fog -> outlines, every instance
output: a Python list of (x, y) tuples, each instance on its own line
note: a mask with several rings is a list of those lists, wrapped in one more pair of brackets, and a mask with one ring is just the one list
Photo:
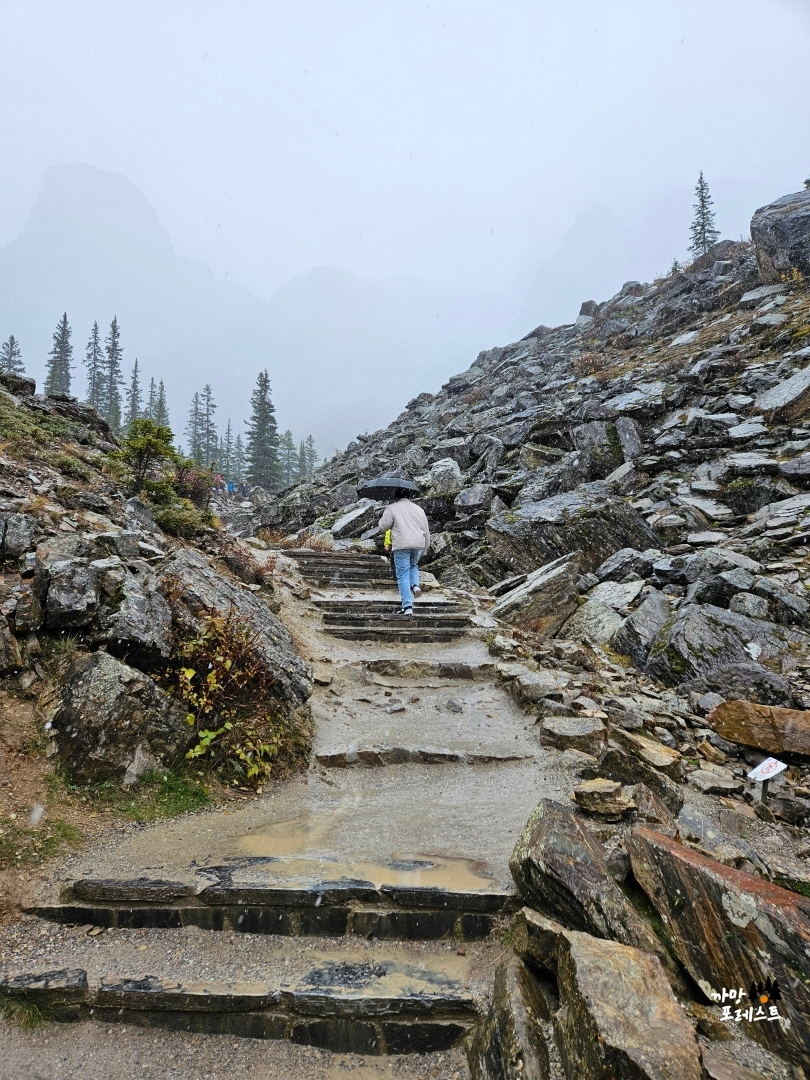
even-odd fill
[(321, 0), (107, 4), (0, 0), (3, 105), (0, 118), (0, 339), (18, 336), (28, 371), (41, 380), (52, 330), (66, 309), (80, 357), (94, 318), (104, 328), (118, 314), (127, 369), (137, 355), (144, 375), (166, 378), (174, 429), (182, 431), (189, 397), (207, 381), (213, 385), (221, 420), (243, 421), (257, 371), (270, 370), (279, 423), (300, 438), (312, 431), (323, 454), (391, 420), (415, 393), (436, 388), (482, 349), (517, 338), (539, 323), (572, 321), (583, 299), (605, 299), (628, 278), (649, 279), (686, 254), (694, 183), (704, 170), (723, 237), (745, 236), (755, 207), (800, 187), (807, 174), (810, 8), (806, 0), (629, 0), (556, 2), (449, 0)]

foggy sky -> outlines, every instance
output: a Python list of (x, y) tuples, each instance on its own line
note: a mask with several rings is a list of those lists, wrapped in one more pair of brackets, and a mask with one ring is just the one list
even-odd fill
[[(529, 324), (574, 318), (587, 281), (544, 311), (542, 295), (524, 309), (538, 270), (578, 219), (599, 204), (626, 229), (634, 269), (617, 277), (649, 278), (685, 254), (695, 179), (702, 168), (711, 188), (723, 237), (745, 235), (754, 208), (800, 186), (809, 172), (810, 6), (808, 0), (395, 0), (235, 0), (231, 3), (179, 0), (130, 4), (100, 0), (0, 0), (0, 196), (0, 247), (21, 231), (49, 165), (82, 162), (125, 175), (153, 205), (176, 250), (265, 298), (312, 267), (330, 266), (372, 278), (408, 275), (498, 295), (492, 335), (523, 316)], [(599, 271), (609, 271), (610, 252), (601, 251)]]

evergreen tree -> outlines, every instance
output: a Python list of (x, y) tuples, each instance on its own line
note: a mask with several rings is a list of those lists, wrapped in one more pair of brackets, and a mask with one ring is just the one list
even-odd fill
[(68, 395), (70, 391), (72, 366), (73, 347), (71, 343), (71, 329), (69, 325), (66, 313), (64, 313), (53, 334), (53, 346), (46, 362), (47, 372), (44, 387), (46, 395), (61, 394)]
[(701, 170), (695, 190), (696, 201), (693, 205), (694, 217), (690, 229), (691, 242), (689, 249), (696, 258), (704, 254), (718, 241), (720, 234), (715, 227), (715, 215), (712, 208), (713, 204), (708, 185)]
[(279, 454), (282, 476), (282, 481), (284, 488), (289, 486), (295, 481), (298, 462), (298, 454), (291, 431), (287, 428), (281, 437), (279, 448)]
[(113, 317), (105, 343), (105, 358), (102, 384), (100, 413), (107, 421), (114, 433), (119, 434), (121, 429), (122, 401), (120, 388), (123, 383), (122, 362), (123, 352), (120, 342), (120, 333), (117, 317)]
[(222, 476), (226, 479), (233, 478), (235, 470), (234, 467), (234, 443), (231, 420), (228, 418), (226, 425), (224, 436), (220, 440), (220, 460)]
[(142, 414), (142, 418), (154, 421), (154, 417), (157, 400), (157, 388), (154, 376), (150, 380), (146, 403)]
[(210, 384), (206, 384), (200, 397), (201, 415), (201, 428), (200, 435), (203, 464), (208, 465), (218, 460), (218, 441), (216, 427), (214, 420), (214, 413), (217, 408)]
[(154, 411), (154, 422), (159, 426), (170, 427), (170, 423), (168, 409), (167, 405), (165, 388), (163, 380), (159, 380), (157, 395)]
[(311, 477), (318, 461), (318, 455), (316, 451), (314, 438), (310, 433), (306, 439), (304, 444), (305, 458), (306, 463), (307, 477)]
[(189, 417), (185, 432), (188, 444), (188, 456), (199, 466), (204, 464), (202, 436), (202, 410), (199, 392), (194, 393), (189, 411)]
[(237, 483), (242, 483), (245, 476), (245, 453), (242, 438), (239, 433), (234, 440), (234, 452), (233, 469), (234, 477)]
[(86, 369), (87, 388), (86, 402), (98, 412), (101, 410), (104, 381), (104, 356), (100, 338), (98, 323), (94, 322), (90, 337), (87, 344), (84, 362)]
[(296, 481), (302, 481), (307, 478), (307, 472), (306, 453), (304, 440), (301, 440), (299, 445), (298, 454), (298, 458), (296, 474)]
[(142, 395), (140, 383), (138, 359), (135, 358), (131, 376), (130, 385), (126, 393), (127, 400), (124, 423), (125, 429), (129, 431), (134, 421), (142, 417), (141, 402), (142, 404)]
[(256, 385), (251, 395), (251, 417), (247, 424), (247, 439), (246, 452), (247, 478), (253, 484), (259, 485), (270, 490), (277, 490), (281, 485), (283, 477), (279, 460), (278, 445), (278, 434), (274, 408), (271, 397), (269, 376), (266, 370), (258, 375)]
[(18, 341), (13, 334), (0, 347), (0, 372), (13, 375), (24, 375), (25, 371), (23, 362), (21, 358), (21, 352)]
[(810, 177), (808, 177), (808, 178), (804, 180), (804, 183), (805, 189), (810, 190)]

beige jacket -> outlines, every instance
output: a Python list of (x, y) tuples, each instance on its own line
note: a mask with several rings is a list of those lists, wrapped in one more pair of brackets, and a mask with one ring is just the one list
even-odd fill
[(430, 543), (430, 536), (428, 520), (423, 509), (405, 497), (385, 508), (379, 523), (379, 531), (383, 533), (391, 529), (391, 550), (415, 549), (428, 550)]

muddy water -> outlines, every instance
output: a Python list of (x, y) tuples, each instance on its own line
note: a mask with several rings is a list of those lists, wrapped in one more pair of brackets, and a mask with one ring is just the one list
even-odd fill
[(317, 851), (328, 852), (331, 847), (329, 842), (335, 826), (335, 816), (313, 815), (272, 823), (258, 827), (238, 840), (239, 853), (252, 856), (271, 857), (274, 861), (266, 867), (270, 876), (306, 881), (352, 879), (370, 882), (377, 886), (432, 887), (455, 892), (491, 892), (497, 885), (481, 863), (468, 859), (410, 853), (394, 853), (385, 861), (342, 860), (327, 853), (318, 858)]

